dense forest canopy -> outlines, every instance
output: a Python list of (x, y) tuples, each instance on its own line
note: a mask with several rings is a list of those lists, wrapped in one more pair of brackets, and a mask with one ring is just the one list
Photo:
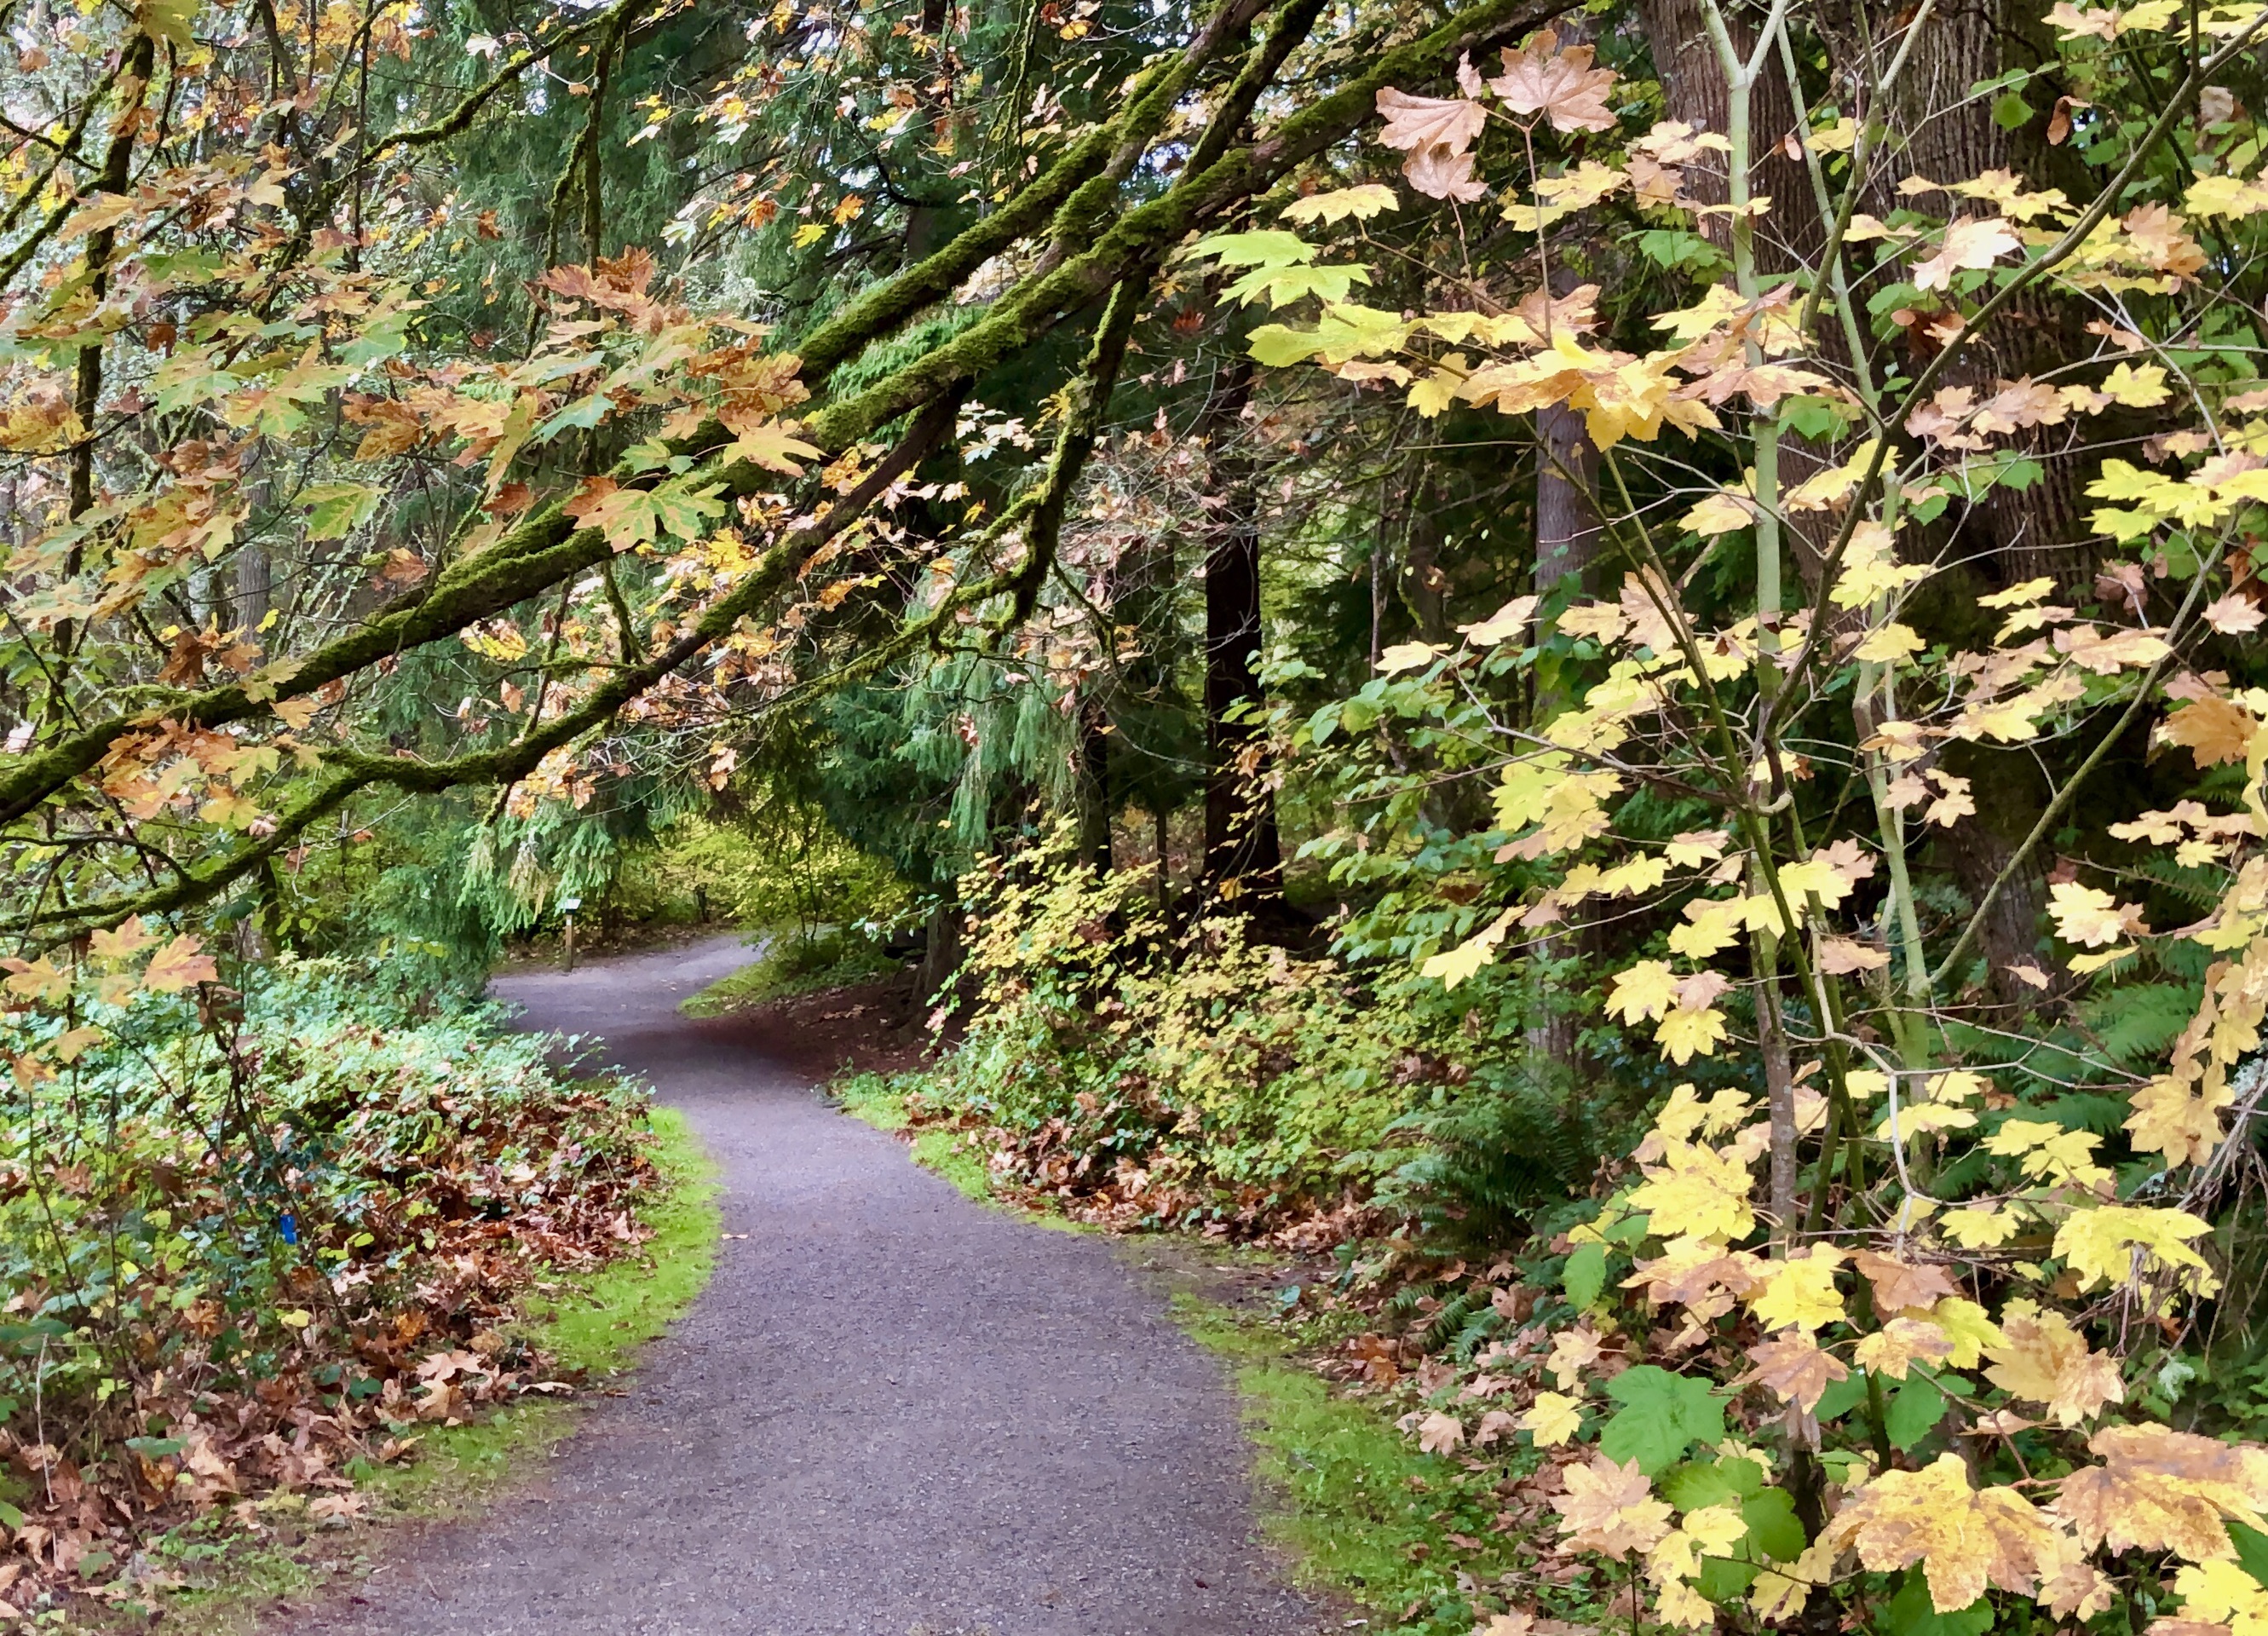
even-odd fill
[[(2200, 1632), (2268, 1618), (2268, 1453), (2251, 1444), (2261, 1375), (2260, 1021), (2268, 1007), (2268, 599), (2257, 563), (2268, 479), (2262, 7), (2200, 0), (1924, 0), (1892, 13), (1834, 0), (1347, 0), (549, 4), (6, 0), (0, 81), (0, 477), (10, 556), (0, 651), (0, 824), (14, 1108), (22, 1131), (172, 1041), (252, 1083), (243, 999), (296, 958), (335, 954), (460, 978), (654, 859), (721, 894), (736, 835), (806, 871), (767, 913), (924, 939), (923, 1005), (973, 1014), (954, 1073), (1012, 1170), (1120, 1224), (1204, 1212), (1226, 1231), (1422, 1232), (1454, 1244), (1553, 1246), (1565, 1318), (1521, 1435), (1545, 1449), (1605, 1433), (1567, 1477), (1563, 1531), (1623, 1578), (1631, 1624), (1793, 1619), (1972, 1632), (2034, 1616)], [(0, 1196), (38, 1199), (48, 1182), (20, 1133)], [(1600, 1357), (1626, 1362), (1619, 1415), (1583, 1399)], [(40, 1272), (39, 1299), (92, 1325), (100, 1303)]]

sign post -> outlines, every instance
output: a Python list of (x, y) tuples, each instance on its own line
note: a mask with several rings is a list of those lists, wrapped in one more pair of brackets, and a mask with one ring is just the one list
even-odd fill
[(560, 906), (564, 915), (564, 969), (570, 973), (574, 969), (575, 954), (574, 932), (574, 913), (580, 906), (580, 897), (570, 897), (560, 900)]

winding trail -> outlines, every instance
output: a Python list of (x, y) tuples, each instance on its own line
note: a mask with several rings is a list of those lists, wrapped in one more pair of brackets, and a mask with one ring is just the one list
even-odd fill
[(1252, 1532), (1248, 1450), (1219, 1370), (1174, 1329), (1102, 1241), (1039, 1228), (974, 1205), (910, 1161), (902, 1144), (827, 1107), (805, 1080), (675, 1009), (680, 999), (748, 958), (738, 939), (500, 981), (498, 991), (526, 1006), (526, 1027), (602, 1036), (607, 1058), (650, 1078), (662, 1100), (683, 1109), (720, 1167), (725, 1231), (716, 1278), (685, 1319), (650, 1350), (624, 1397), (602, 1399), (541, 1478), (480, 1519), (426, 1531), (344, 1604), (291, 1628), (367, 1636), (1307, 1636), (1318, 1615), (1284, 1588)]

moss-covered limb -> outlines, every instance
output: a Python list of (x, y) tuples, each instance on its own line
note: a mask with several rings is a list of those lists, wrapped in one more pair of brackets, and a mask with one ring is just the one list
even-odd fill
[[(1147, 268), (1116, 285), (1097, 330), (1084, 368), (1074, 390), (1078, 400), (1066, 408), (1045, 475), (1026, 526), (1024, 558), (1011, 578), (1017, 620), (1029, 616), (1046, 574), (1056, 560), (1063, 520), (1079, 476), (1095, 446), (1116, 387), (1133, 326), (1152, 284)], [(1300, 0), (1302, 4), (1320, 4), (1320, 0)]]
[[(1268, 138), (1230, 153), (1119, 219), (1092, 248), (1002, 300), (987, 319), (869, 389), (822, 412), (812, 424), (813, 439), (832, 454), (1005, 360), (1216, 213), (1268, 188), (1289, 169), (1343, 137), (1369, 115), (1381, 86), (1421, 79), (1482, 40), (1549, 14), (1533, 0), (1481, 0), (1430, 34), (1382, 55), (1367, 73), (1290, 119)], [(602, 534), (576, 526), (556, 502), (538, 511), (481, 553), (451, 564), (423, 591), (398, 599), (357, 628), (304, 658), (290, 676), (273, 682), (272, 697), (300, 696), (399, 652), (453, 635), (606, 559), (612, 553)], [(183, 696), (174, 704), (97, 722), (0, 772), (0, 822), (18, 819), (93, 767), (136, 723), (164, 719), (210, 727), (252, 718), (268, 707), (239, 682)], [(749, 462), (736, 461), (703, 474), (733, 495), (751, 493), (777, 480)], [(831, 346), (864, 345), (859, 335), (883, 333), (893, 310), (884, 302), (841, 330)], [(613, 8), (587, 25), (603, 26)]]
[[(1220, 34), (1210, 29), (1170, 64), (1152, 70), (1119, 118), (1097, 128), (999, 212), (965, 232), (920, 264), (855, 302), (807, 338), (802, 350), (806, 374), (817, 379), (958, 285), (984, 260), (1045, 226), (1080, 184), (1094, 179), (1119, 145), (1155, 132), (1183, 91), (1217, 51)], [(271, 696), (301, 696), (390, 656), (448, 637), (608, 559), (612, 550), (598, 530), (578, 529), (559, 502), (540, 508), (481, 553), (450, 563), (428, 586), (394, 600), (347, 634), (307, 655)], [(98, 763), (117, 741), (151, 711), (100, 719), (0, 773), (0, 823), (18, 818)], [(170, 719), (213, 727), (256, 716), (267, 706), (239, 683), (181, 695), (156, 713)], [(555, 50), (582, 33), (625, 26), (649, 0), (622, 0), (541, 49)], [(711, 474), (737, 497), (772, 484), (772, 475), (742, 461)], [(688, 445), (688, 452), (712, 446), (725, 434), (708, 426)], [(461, 106), (450, 118), (468, 126), (476, 107)], [(1232, 0), (1220, 15), (1228, 18), (1254, 0)], [(533, 51), (514, 61), (523, 69), (542, 53)], [(626, 483), (655, 481), (624, 473)]]
[[(333, 776), (281, 815), (270, 834), (179, 881), (135, 895), (47, 911), (31, 918), (0, 922), (0, 929), (70, 928), (70, 935), (98, 925), (114, 925), (132, 916), (170, 912), (211, 900), (362, 789), (383, 783), (410, 793), (436, 793), (465, 785), (513, 783), (533, 772), (547, 755), (603, 725), (628, 703), (730, 633), (740, 622), (789, 587), (809, 555), (860, 518), (887, 490), (949, 435), (954, 416), (950, 406), (940, 404), (935, 413), (918, 416), (897, 446), (821, 518), (777, 540), (735, 588), (707, 608), (692, 630), (642, 663), (618, 670), (568, 711), (504, 746), (434, 762), (340, 748), (327, 753)], [(727, 468), (749, 490), (762, 480), (758, 469), (741, 462)]]
[(1430, 34), (1381, 55), (1367, 72), (1289, 120), (1266, 139), (1229, 152), (1200, 173), (1189, 174), (1164, 195), (1124, 214), (1085, 253), (1002, 298), (984, 320), (858, 395), (833, 405), (811, 418), (807, 435), (823, 449), (842, 449), (959, 381), (976, 379), (1033, 343), (1065, 315), (1099, 297), (1130, 267), (1161, 253), (1227, 208), (1267, 188), (1283, 173), (1348, 135), (1372, 114), (1379, 89), (1422, 79), (1473, 45), (1526, 23), (1544, 21), (1556, 12), (1535, 0), (1481, 0)]
[(817, 385), (837, 367), (958, 288), (979, 266), (1064, 216), (1077, 217), (1097, 182), (1105, 200), (1151, 143), (1189, 85), (1267, 0), (1228, 0), (1179, 55), (1144, 70), (1117, 115), (1083, 134), (1046, 170), (1015, 193), (1001, 209), (970, 226), (924, 260), (861, 295), (802, 339), (797, 348), (806, 385)]

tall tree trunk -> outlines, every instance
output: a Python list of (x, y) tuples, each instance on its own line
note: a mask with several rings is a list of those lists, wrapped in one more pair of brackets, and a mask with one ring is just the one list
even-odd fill
[[(1577, 596), (1594, 591), (1602, 527), (1594, 491), (1598, 452), (1588, 437), (1585, 416), (1564, 404), (1552, 404), (1536, 411), (1535, 546), (1534, 584), (1536, 595), (1548, 598), (1564, 587)], [(1575, 931), (1539, 939), (1529, 964), (1535, 976), (1527, 1044), (1541, 1079), (1549, 1080), (1554, 1091), (1572, 1089), (1581, 1069), (1577, 1019), (1554, 968), (1595, 940)], [(1538, 689), (1533, 719), (1539, 725), (1558, 713), (1568, 701), (1554, 691)], [(1575, 285), (1573, 274), (1554, 269), (1552, 294), (1562, 297)]]
[(1080, 832), (1079, 859), (1106, 874), (1114, 867), (1112, 834), (1114, 802), (1110, 775), (1111, 721), (1102, 700), (1090, 689), (1080, 700), (1079, 757)]
[(1268, 773), (1267, 737), (1256, 722), (1236, 719), (1241, 707), (1257, 707), (1263, 697), (1257, 674), (1262, 649), (1259, 505), (1256, 461), (1240, 443), (1241, 414), (1249, 400), (1255, 369), (1249, 357), (1240, 357), (1227, 369), (1199, 424), (1209, 453), (1214, 512), (1209, 526), (1205, 562), (1205, 698), (1209, 755), (1204, 835), (1205, 875), (1219, 887), (1233, 881), (1238, 896), (1277, 896), (1282, 883), (1280, 844)]

